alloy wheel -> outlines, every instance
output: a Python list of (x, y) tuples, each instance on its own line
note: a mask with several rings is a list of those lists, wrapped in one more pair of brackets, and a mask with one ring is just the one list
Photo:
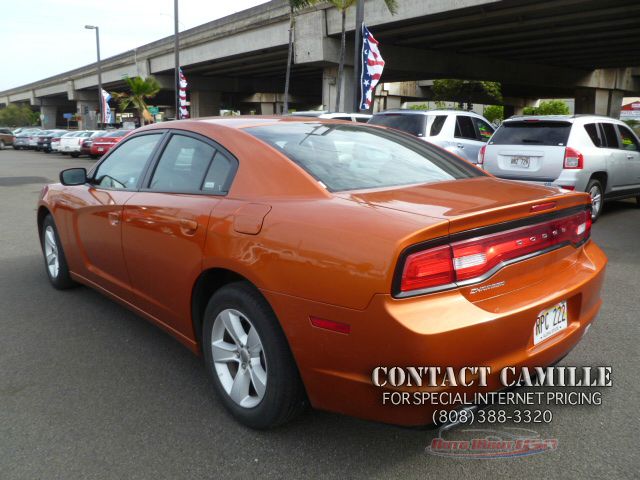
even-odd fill
[(47, 266), (49, 273), (52, 278), (57, 278), (59, 271), (59, 264), (58, 249), (54, 231), (52, 226), (46, 226), (44, 237), (44, 249)]
[(235, 309), (225, 309), (218, 314), (214, 321), (211, 338), (212, 357), (216, 373), (223, 388), (232, 400), (238, 405), (245, 408), (252, 408), (258, 405), (264, 397), (267, 383), (268, 371), (262, 341), (256, 329), (247, 316)]
[(602, 204), (602, 193), (598, 185), (593, 185), (589, 191), (591, 197), (592, 207), (592, 218), (596, 218), (600, 211)]

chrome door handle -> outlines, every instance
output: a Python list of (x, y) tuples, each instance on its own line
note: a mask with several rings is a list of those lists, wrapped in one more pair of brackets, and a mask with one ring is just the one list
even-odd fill
[(464, 149), (464, 145), (459, 143), (457, 144), (457, 148)]
[(635, 157), (631, 154), (627, 154), (627, 159), (629, 160), (631, 160)]

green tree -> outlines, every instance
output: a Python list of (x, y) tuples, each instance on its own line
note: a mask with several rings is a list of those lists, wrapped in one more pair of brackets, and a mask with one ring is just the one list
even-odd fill
[(0, 125), (4, 126), (15, 127), (36, 125), (39, 121), (39, 113), (33, 111), (29, 106), (25, 105), (19, 106), (15, 104), (9, 104), (6, 108), (0, 109)]
[(565, 102), (561, 100), (550, 100), (541, 102), (538, 107), (523, 107), (523, 115), (568, 115), (570, 112), (569, 108)]
[(161, 87), (158, 81), (152, 76), (144, 78), (138, 76), (134, 77), (125, 77), (124, 80), (129, 90), (130, 91), (121, 93), (115, 92), (110, 93), (117, 101), (121, 111), (126, 110), (131, 104), (137, 110), (140, 117), (141, 126), (145, 124), (145, 120), (151, 121), (153, 117), (148, 110), (147, 100), (154, 97), (160, 90)]
[[(358, 1), (356, 0), (327, 0), (341, 13), (341, 47), (340, 52), (338, 73), (337, 77), (336, 96), (335, 111), (338, 112), (340, 110), (341, 88), (343, 76), (346, 47), (346, 11)], [(397, 0), (384, 0), (386, 7), (393, 16), (397, 11), (398, 5)]]
[(484, 110), (483, 115), (492, 123), (498, 122), (504, 119), (504, 107), (501, 105), (488, 105)]
[(289, 113), (289, 105), (288, 101), (289, 93), (291, 69), (294, 43), (295, 17), (295, 12), (300, 9), (316, 4), (320, 0), (289, 0), (289, 6), (290, 10), (289, 17), (289, 35), (288, 52), (285, 82), (284, 97), (283, 114)]
[(432, 91), (436, 100), (458, 101), (461, 109), (466, 105), (466, 109), (471, 109), (474, 98), (488, 99), (498, 102), (502, 102), (501, 87), (499, 82), (480, 81), (451, 79), (434, 80)]

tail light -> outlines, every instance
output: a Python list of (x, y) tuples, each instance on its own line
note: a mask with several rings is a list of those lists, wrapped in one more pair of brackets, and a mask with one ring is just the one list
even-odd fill
[(60, 138), (52, 138), (51, 141), (52, 143), (57, 142), (61, 141), (60, 140)]
[(576, 150), (570, 147), (566, 147), (565, 152), (564, 160), (564, 164), (563, 169), (583, 169), (583, 164), (584, 158), (582, 154)]
[(587, 209), (579, 213), (540, 223), (452, 243), (410, 254), (406, 257), (400, 283), (400, 294), (428, 289), (441, 290), (454, 287), (460, 284), (468, 284), (482, 281), (506, 265), (546, 251), (566, 245), (579, 246), (589, 238), (591, 229), (591, 214)]
[(477, 161), (478, 165), (483, 165), (485, 156), (486, 149), (486, 145), (483, 145), (480, 150), (479, 152)]

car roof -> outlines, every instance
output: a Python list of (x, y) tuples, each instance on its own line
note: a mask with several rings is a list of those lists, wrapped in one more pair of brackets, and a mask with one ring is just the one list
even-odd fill
[(416, 115), (451, 114), (460, 114), (478, 117), (479, 118), (483, 118), (482, 115), (475, 113), (477, 112), (452, 109), (433, 109), (425, 110), (403, 109), (390, 109), (381, 112), (375, 113), (374, 116), (380, 115), (391, 114), (407, 114)]
[(575, 123), (576, 121), (587, 120), (605, 120), (617, 123), (622, 121), (617, 119), (602, 115), (590, 114), (575, 114), (571, 115), (516, 115), (504, 120), (504, 122), (521, 121), (563, 121), (571, 123)]

